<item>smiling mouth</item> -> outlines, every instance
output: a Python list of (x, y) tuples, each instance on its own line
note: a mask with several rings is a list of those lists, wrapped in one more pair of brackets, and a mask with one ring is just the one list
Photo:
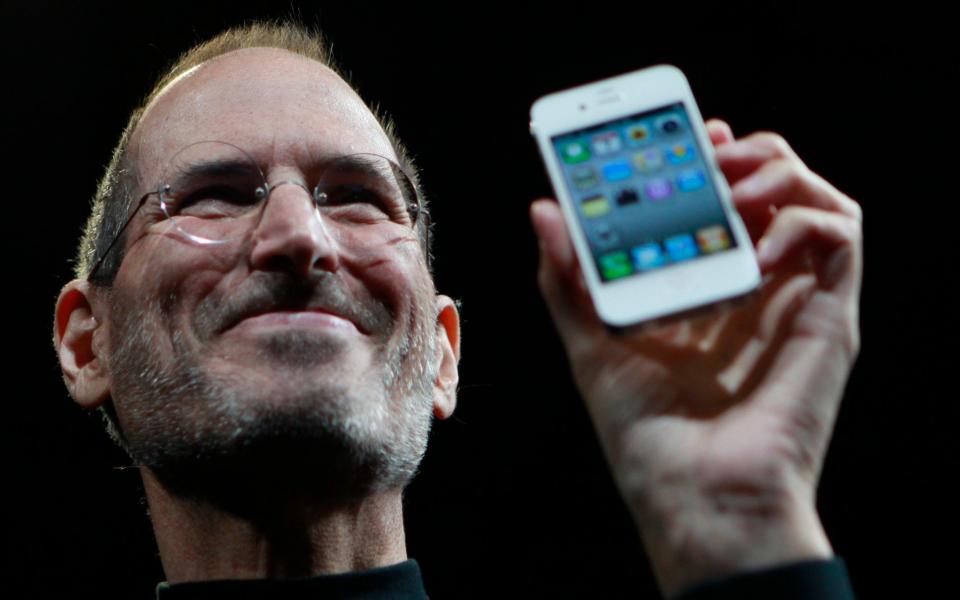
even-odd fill
[(363, 333), (351, 320), (332, 313), (320, 310), (279, 310), (254, 314), (244, 318), (234, 325), (232, 329), (288, 328), (336, 330), (354, 334)]

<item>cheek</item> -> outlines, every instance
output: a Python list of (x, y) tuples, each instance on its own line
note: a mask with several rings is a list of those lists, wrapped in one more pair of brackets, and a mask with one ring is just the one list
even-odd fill
[(341, 256), (349, 262), (362, 268), (372, 268), (384, 263), (395, 262), (415, 264), (423, 261), (420, 241), (414, 231), (407, 227), (400, 227), (396, 225), (375, 225), (368, 227), (334, 224), (327, 225), (327, 231), (335, 241)]
[[(181, 242), (171, 243), (167, 235), (158, 235), (137, 246), (123, 262), (116, 283), (117, 291), (123, 298), (122, 302), (124, 306), (136, 307), (144, 326), (159, 327), (191, 337), (189, 323), (196, 306), (222, 282), (232, 265), (236, 264), (236, 253), (211, 247), (202, 249), (188, 248)], [(157, 319), (160, 323), (149, 323)]]
[(367, 291), (389, 306), (391, 314), (397, 319), (410, 312), (411, 306), (419, 307), (423, 303), (429, 303), (434, 295), (433, 284), (424, 264), (418, 247), (405, 246), (396, 248), (381, 254), (374, 260), (366, 261), (356, 266), (355, 274)]
[(419, 238), (410, 228), (398, 228), (372, 231), (368, 229), (340, 226), (329, 229), (337, 244), (342, 261), (355, 276), (377, 296), (386, 299), (392, 298), (391, 305), (402, 304), (397, 302), (397, 298), (404, 298), (424, 289), (432, 289), (432, 282), (426, 268)]

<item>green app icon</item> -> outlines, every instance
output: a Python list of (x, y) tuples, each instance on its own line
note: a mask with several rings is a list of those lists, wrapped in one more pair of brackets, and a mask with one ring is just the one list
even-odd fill
[(585, 217), (590, 218), (595, 218), (603, 216), (610, 212), (610, 204), (608, 199), (602, 194), (597, 194), (581, 200), (581, 209)]
[(620, 251), (602, 255), (599, 259), (602, 275), (605, 280), (609, 280), (623, 277), (632, 274), (632, 267), (630, 259), (626, 251)]
[(580, 141), (574, 141), (564, 144), (561, 148), (561, 155), (564, 162), (568, 164), (574, 164), (583, 162), (590, 159), (591, 155), (587, 144)]

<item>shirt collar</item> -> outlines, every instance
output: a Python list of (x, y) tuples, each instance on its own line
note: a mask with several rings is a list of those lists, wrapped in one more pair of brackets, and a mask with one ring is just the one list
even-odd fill
[(401, 563), (360, 572), (282, 579), (216, 580), (171, 584), (164, 582), (157, 585), (156, 600), (192, 600), (196, 599), (215, 600), (223, 599), (240, 600), (266, 598), (273, 600), (291, 600), (308, 598), (374, 600), (428, 600), (419, 566), (415, 560), (411, 559)]

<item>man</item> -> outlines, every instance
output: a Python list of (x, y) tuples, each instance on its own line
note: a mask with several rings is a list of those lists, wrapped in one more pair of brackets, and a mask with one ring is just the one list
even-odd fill
[[(55, 312), (55, 342), (68, 390), (81, 407), (103, 409), (114, 435), (141, 471), (167, 582), (158, 588), (160, 598), (229, 595), (368, 597), (424, 597), (417, 564), (406, 557), (400, 496), (424, 453), (431, 417), (446, 418), (455, 410), (460, 322), (454, 301), (436, 293), (429, 270), (429, 211), (416, 193), (416, 175), (402, 145), (329, 65), (319, 40), (296, 27), (255, 25), (223, 34), (185, 54), (133, 115), (104, 178), (80, 249), (76, 279), (63, 288)], [(860, 219), (858, 206), (804, 167), (785, 142), (771, 133), (734, 140), (728, 125), (713, 120), (709, 131), (768, 278), (760, 298), (745, 308), (644, 333), (613, 336), (596, 319), (556, 204), (536, 201), (530, 213), (541, 245), (540, 283), (614, 473), (666, 595), (771, 594), (784, 587), (816, 597), (848, 594), (841, 564), (835, 561), (813, 505), (816, 483), (845, 380), (858, 349), (857, 308), (860, 278)]]

